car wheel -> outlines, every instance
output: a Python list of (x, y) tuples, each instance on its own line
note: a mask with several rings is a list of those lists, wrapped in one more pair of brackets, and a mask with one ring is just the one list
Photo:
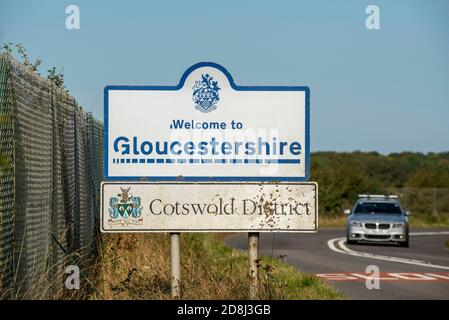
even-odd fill
[(350, 245), (355, 244), (356, 244), (356, 241), (352, 240), (351, 240), (348, 238), (347, 237), (346, 244)]
[(403, 247), (409, 248), (409, 240), (407, 237), (407, 240), (403, 242), (400, 243), (400, 246)]

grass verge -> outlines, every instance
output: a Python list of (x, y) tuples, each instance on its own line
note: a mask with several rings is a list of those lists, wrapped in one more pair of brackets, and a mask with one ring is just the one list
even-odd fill
[[(170, 299), (170, 265), (169, 256), (170, 240), (168, 234), (114, 234), (105, 236), (100, 257), (100, 271), (96, 286), (100, 292), (91, 294), (90, 299)], [(248, 259), (245, 252), (229, 248), (223, 244), (223, 235), (207, 234), (190, 234), (186, 233), (181, 236), (182, 299), (248, 299)], [(343, 295), (323, 281), (313, 275), (302, 273), (291, 266), (272, 258), (262, 257), (259, 263), (260, 269), (260, 299), (342, 299)]]

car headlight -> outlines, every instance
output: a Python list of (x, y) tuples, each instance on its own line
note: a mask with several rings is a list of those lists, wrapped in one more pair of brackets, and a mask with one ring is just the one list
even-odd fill
[(404, 223), (402, 222), (398, 223), (394, 223), (393, 225), (393, 228), (397, 228), (405, 226), (404, 225)]
[(362, 227), (362, 223), (357, 221), (352, 221), (351, 224), (351, 226), (358, 227)]

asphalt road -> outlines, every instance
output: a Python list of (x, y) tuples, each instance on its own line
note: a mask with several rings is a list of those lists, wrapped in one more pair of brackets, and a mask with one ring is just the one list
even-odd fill
[[(275, 233), (260, 233), (260, 254), (273, 256), (293, 265), (302, 271), (316, 274), (341, 291), (349, 299), (449, 299), (449, 248), (444, 245), (449, 238), (449, 229), (411, 229), (410, 248), (405, 248), (388, 244), (367, 244), (345, 245), (345, 229), (322, 229), (314, 234)], [(226, 241), (227, 245), (241, 249), (247, 249), (247, 234), (237, 234), (229, 237)], [(366, 270), (369, 265), (374, 265), (378, 267), (379, 275), (378, 289), (367, 289), (366, 283), (372, 286), (377, 285), (373, 279), (373, 270)]]

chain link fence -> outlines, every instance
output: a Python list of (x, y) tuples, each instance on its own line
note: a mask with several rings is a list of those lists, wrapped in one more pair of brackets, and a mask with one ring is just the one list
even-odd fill
[(0, 159), (1, 163), (0, 190), (0, 296), (5, 299), (27, 298), (32, 299), (59, 298), (64, 294), (64, 275), (66, 267), (75, 262), (85, 273), (93, 264), (99, 212), (99, 184), (103, 176), (102, 168), (103, 142), (103, 125), (80, 107), (73, 97), (59, 89), (54, 84), (31, 71), (4, 53), (0, 58)]

